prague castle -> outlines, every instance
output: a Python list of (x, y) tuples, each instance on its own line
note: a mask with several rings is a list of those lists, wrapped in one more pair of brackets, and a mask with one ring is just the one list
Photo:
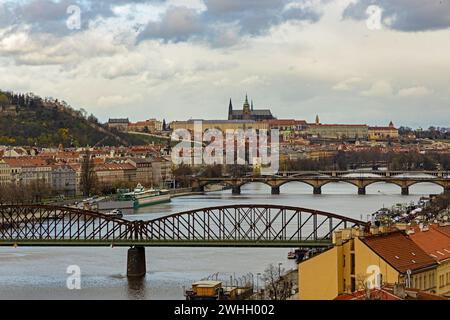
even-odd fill
[(270, 110), (266, 109), (254, 110), (253, 105), (253, 100), (250, 106), (247, 94), (245, 100), (242, 110), (233, 110), (232, 102), (230, 98), (228, 116), (228, 120), (244, 120), (263, 121), (276, 119), (272, 114)]

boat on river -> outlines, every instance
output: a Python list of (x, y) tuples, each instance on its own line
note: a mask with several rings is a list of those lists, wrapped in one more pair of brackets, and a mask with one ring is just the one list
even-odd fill
[(119, 201), (133, 201), (133, 207), (136, 208), (158, 204), (168, 202), (170, 202), (171, 198), (170, 191), (165, 189), (154, 189), (152, 188), (148, 189), (144, 187), (139, 183), (136, 188), (131, 192), (125, 193), (119, 195)]

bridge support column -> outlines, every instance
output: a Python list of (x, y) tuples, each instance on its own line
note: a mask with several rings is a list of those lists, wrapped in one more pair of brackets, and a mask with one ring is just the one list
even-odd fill
[(280, 188), (279, 186), (277, 187), (272, 187), (271, 190), (271, 194), (274, 195), (279, 195), (280, 193)]
[(127, 265), (127, 277), (144, 277), (146, 273), (146, 264), (145, 251), (145, 247), (141, 246), (134, 246), (136, 247), (132, 247), (128, 250)]
[(322, 192), (321, 187), (314, 187), (313, 192), (313, 194), (318, 195), (322, 194)]
[(240, 195), (241, 193), (241, 187), (239, 186), (235, 186), (237, 187), (232, 187), (232, 194), (235, 195)]
[(401, 194), (404, 195), (409, 195), (409, 187), (402, 187)]
[(364, 187), (359, 187), (358, 190), (358, 194), (361, 195), (366, 195), (366, 188)]
[(205, 187), (203, 186), (194, 186), (196, 187), (192, 187), (192, 191), (195, 192), (205, 192)]

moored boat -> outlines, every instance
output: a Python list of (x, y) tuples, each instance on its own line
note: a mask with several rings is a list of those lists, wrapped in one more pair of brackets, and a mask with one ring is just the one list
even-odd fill
[(134, 191), (126, 193), (120, 195), (120, 200), (127, 201), (132, 200), (134, 204), (134, 208), (137, 208), (167, 202), (171, 201), (171, 196), (169, 190), (149, 189), (144, 188), (141, 184), (138, 184)]

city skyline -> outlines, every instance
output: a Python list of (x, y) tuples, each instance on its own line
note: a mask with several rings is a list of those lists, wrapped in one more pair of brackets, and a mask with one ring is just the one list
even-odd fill
[[(425, 9), (418, 9), (402, 1), (284, 1), (245, 1), (200, 0), (76, 2), (81, 13), (80, 29), (67, 27), (69, 1), (30, 0), (22, 2), (5, 1), (0, 4), (0, 66), (6, 76), (0, 77), (0, 89), (21, 92), (30, 92), (67, 101), (76, 109), (83, 108), (99, 117), (103, 123), (109, 118), (128, 117), (133, 120), (165, 117), (168, 121), (200, 118), (209, 119), (225, 119), (229, 98), (239, 107), (246, 93), (254, 99), (255, 108), (264, 109), (270, 108), (276, 117), (304, 119), (311, 123), (318, 113), (324, 123), (367, 123), (373, 125), (385, 125), (392, 121), (397, 125), (427, 128), (432, 125), (446, 127), (450, 122), (448, 108), (450, 93), (448, 89), (450, 58), (447, 53), (450, 19), (447, 1), (430, 1)], [(368, 10), (371, 4), (382, 9), (378, 25)]]

